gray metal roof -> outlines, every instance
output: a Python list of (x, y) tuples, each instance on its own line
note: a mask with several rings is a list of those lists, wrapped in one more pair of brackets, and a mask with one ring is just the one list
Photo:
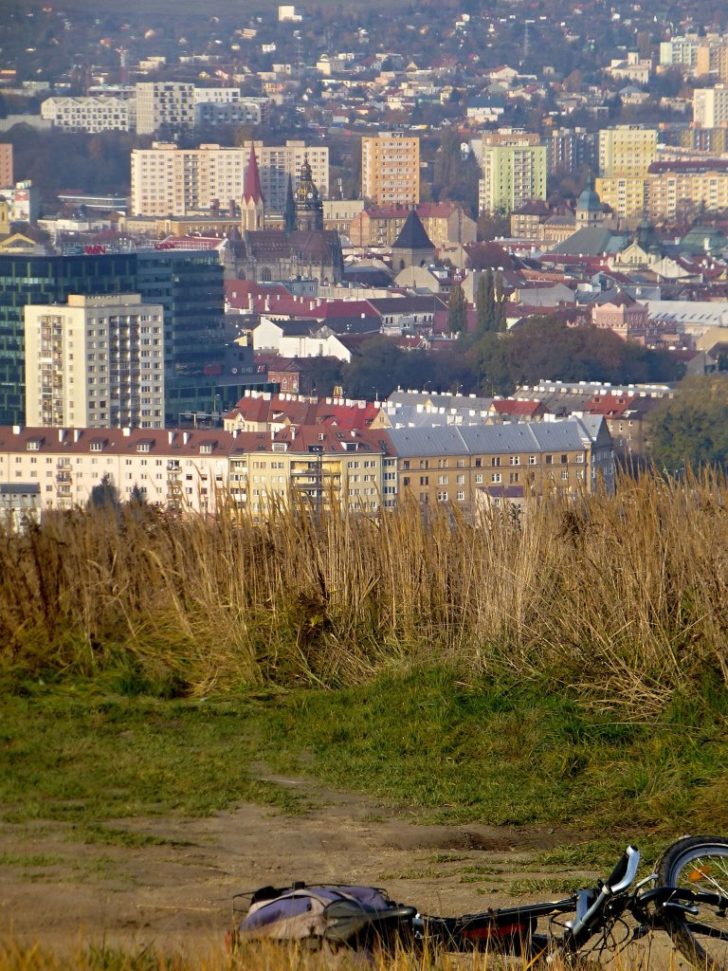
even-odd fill
[(581, 421), (573, 419), (557, 422), (525, 422), (488, 425), (457, 426), (420, 428), (391, 428), (388, 432), (397, 456), (433, 456), (530, 452), (578, 451), (585, 448), (588, 440), (593, 440), (592, 427), (597, 435), (597, 426), (592, 421), (589, 428)]

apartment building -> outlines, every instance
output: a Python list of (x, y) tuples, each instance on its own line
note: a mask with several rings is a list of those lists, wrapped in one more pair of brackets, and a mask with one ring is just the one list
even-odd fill
[(141, 82), (136, 84), (135, 91), (136, 129), (138, 134), (153, 134), (162, 129), (168, 129), (176, 132), (193, 128), (195, 124), (195, 104), (194, 85), (190, 83), (171, 82)]
[(390, 446), (382, 432), (341, 431), (335, 428), (305, 427), (288, 429), (274, 436), (269, 433), (220, 431), (216, 429), (173, 430), (6, 427), (0, 427), (0, 486), (40, 486), (40, 509), (83, 507), (89, 500), (93, 490), (105, 477), (118, 491), (122, 501), (141, 491), (149, 502), (183, 511), (213, 513), (231, 502), (256, 514), (264, 515), (272, 503), (287, 501), (292, 494), (320, 510), (335, 502), (356, 511), (376, 511), (381, 505), (383, 458)]
[(546, 200), (547, 176), (547, 149), (545, 145), (535, 144), (528, 138), (517, 138), (510, 141), (491, 144), (487, 135), (483, 138), (482, 157), (482, 177), (479, 182), (479, 212), (499, 212), (509, 213), (529, 200)]
[(669, 40), (661, 42), (659, 46), (659, 64), (666, 66), (676, 66), (687, 72), (695, 68), (698, 54), (698, 50), (701, 40), (696, 34), (674, 36)]
[(644, 217), (646, 208), (647, 176), (644, 174), (639, 176), (627, 177), (623, 176), (607, 177), (596, 177), (595, 182), (595, 190), (603, 204), (607, 204), (618, 217), (628, 220), (638, 220)]
[[(200, 210), (208, 210), (216, 206), (227, 207), (232, 202), (239, 203), (251, 147), (226, 148), (216, 144), (204, 144), (195, 149), (181, 149), (172, 143), (157, 142), (149, 149), (134, 150), (131, 154), (131, 213), (136, 216), (185, 216)], [(258, 142), (254, 143), (261, 185), (267, 212), (283, 213), (285, 206), (289, 175), (295, 191), (303, 164), (308, 159), (314, 182), (323, 198), (329, 193), (329, 148), (324, 146), (308, 146), (302, 140), (288, 140), (284, 146), (265, 146)]]
[(0, 254), (0, 290), (5, 296), (0, 305), (0, 422), (10, 424), (25, 421), (25, 337), (24, 308), (27, 304), (50, 305), (64, 303), (70, 294), (105, 295), (139, 293), (144, 304), (161, 304), (164, 308), (165, 393), (168, 423), (176, 421), (180, 412), (208, 410), (215, 379), (205, 374), (205, 366), (219, 360), (224, 309), (223, 270), (215, 251), (151, 249), (134, 252), (47, 256)]
[(362, 197), (377, 205), (398, 205), (412, 206), (420, 201), (420, 149), (419, 138), (396, 132), (381, 132), (374, 136), (362, 137)]
[(644, 176), (657, 154), (657, 130), (644, 128), (637, 125), (622, 125), (607, 129), (602, 129), (599, 133), (599, 175), (605, 178), (632, 178)]
[(25, 306), (25, 367), (26, 419), (31, 426), (97, 428), (112, 427), (164, 428), (164, 330), (163, 307), (157, 304), (143, 304), (139, 293), (104, 296), (71, 294), (66, 304), (32, 305)]
[(464, 509), (474, 509), (483, 501), (502, 498), (505, 489), (514, 497), (543, 494), (554, 489), (569, 495), (575, 495), (601, 487), (613, 492), (615, 471), (611, 437), (602, 419), (588, 417), (561, 421), (443, 427), (398, 428), (387, 430), (397, 461), (397, 477), (400, 497), (410, 495), (422, 504), (452, 503)]
[(728, 209), (728, 160), (716, 159), (707, 159), (703, 161), (658, 162), (651, 165), (646, 183), (646, 215), (653, 221), (695, 215), (700, 209), (715, 212)]
[(50, 122), (54, 128), (65, 131), (96, 133), (107, 131), (133, 131), (136, 127), (136, 103), (133, 98), (118, 96), (88, 96), (86, 97), (51, 97), (42, 102), (40, 112), (43, 119)]
[(549, 133), (547, 140), (547, 165), (549, 173), (557, 171), (577, 174), (584, 166), (595, 167), (597, 155), (597, 135), (582, 128), (576, 128), (561, 128), (553, 130)]
[(3, 187), (13, 185), (14, 181), (13, 147), (12, 143), (0, 143), (0, 186)]
[(700, 128), (715, 129), (728, 127), (728, 87), (721, 84), (711, 88), (695, 89), (693, 93), (693, 120), (695, 125)]
[[(211, 89), (195, 89), (196, 100), (195, 107), (196, 126), (206, 128), (224, 126), (249, 125), (257, 126), (263, 123), (267, 116), (267, 110), (270, 103), (268, 99), (262, 98), (238, 98), (228, 101), (208, 101), (199, 99), (197, 94), (204, 95)], [(233, 89), (235, 94), (241, 94), (237, 89)]]

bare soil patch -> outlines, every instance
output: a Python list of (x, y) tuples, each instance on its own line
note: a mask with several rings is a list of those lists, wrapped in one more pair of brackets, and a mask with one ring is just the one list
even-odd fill
[[(0, 824), (0, 933), (8, 933), (23, 941), (41, 941), (57, 949), (84, 941), (127, 946), (202, 946), (218, 942), (230, 925), (232, 894), (268, 883), (286, 885), (292, 880), (372, 883), (383, 886), (396, 898), (433, 913), (463, 913), (510, 900), (513, 880), (549, 881), (555, 874), (541, 872), (533, 863), (533, 853), (579, 837), (553, 829), (418, 825), (408, 814), (364, 797), (327, 789), (308, 780), (268, 777), (269, 782), (297, 788), (311, 807), (303, 814), (289, 817), (267, 807), (247, 803), (207, 818), (152, 818), (116, 820), (90, 832), (63, 823)], [(583, 873), (586, 883), (594, 875)]]

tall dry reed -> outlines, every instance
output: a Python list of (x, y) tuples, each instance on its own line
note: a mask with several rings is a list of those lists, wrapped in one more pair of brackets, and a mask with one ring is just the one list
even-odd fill
[(676, 689), (687, 689), (707, 677), (728, 681), (728, 491), (724, 478), (707, 474), (676, 483), (653, 477), (621, 481), (617, 497), (585, 496), (576, 503), (554, 496), (533, 506), (520, 522), (496, 513), (469, 518), (448, 507), (426, 510), (406, 501), (395, 511), (372, 517), (334, 509), (315, 516), (305, 508), (274, 503), (264, 523), (234, 510), (213, 520), (130, 507), (53, 514), (23, 535), (0, 533), (0, 664), (30, 672), (51, 668), (92, 673), (113, 665), (128, 665), (145, 677), (171, 676), (182, 690), (201, 693), (249, 684), (344, 684), (364, 680), (387, 664), (447, 662), (475, 672), (504, 672), (568, 684), (588, 697), (640, 712), (659, 710)]

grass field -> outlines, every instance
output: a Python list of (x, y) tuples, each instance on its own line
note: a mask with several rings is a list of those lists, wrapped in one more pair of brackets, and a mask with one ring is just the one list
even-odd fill
[[(561, 695), (484, 677), (466, 681), (449, 669), (423, 669), (404, 675), (383, 675), (370, 684), (337, 691), (299, 689), (264, 697), (248, 696), (195, 699), (162, 699), (143, 694), (125, 694), (126, 684), (112, 675), (99, 681), (25, 682), (5, 687), (1, 704), (0, 799), (3, 818), (16, 823), (48, 818), (87, 828), (115, 818), (156, 815), (205, 815), (246, 800), (264, 802), (294, 813), (305, 808), (291, 791), (254, 778), (260, 762), (277, 773), (314, 775), (335, 787), (367, 793), (409, 809), (422, 821), (523, 825), (529, 823), (571, 825), (595, 836), (590, 864), (602, 863), (625, 833), (629, 836), (722, 828), (728, 783), (725, 707), (706, 697), (698, 718), (677, 699), (661, 717), (644, 724), (621, 722), (611, 715), (585, 711)], [(608, 830), (613, 838), (606, 846), (596, 837)], [(107, 767), (114, 766), (112, 785)]]

